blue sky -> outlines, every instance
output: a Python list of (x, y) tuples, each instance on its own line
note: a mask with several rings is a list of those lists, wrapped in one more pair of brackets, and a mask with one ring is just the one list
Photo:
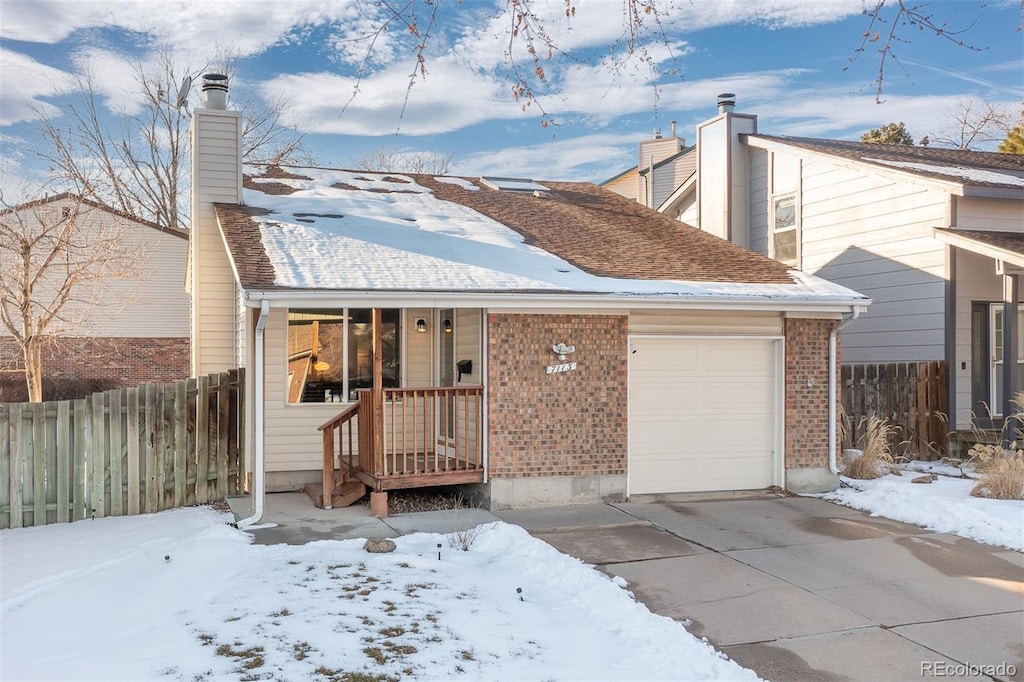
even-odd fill
[[(644, 63), (634, 60), (615, 73), (600, 63), (623, 34), (623, 0), (575, 0), (576, 16), (565, 21), (563, 0), (534, 0), (534, 6), (558, 45), (570, 55), (543, 63), (548, 82), (537, 84), (538, 102), (550, 116), (546, 127), (536, 105), (525, 108), (512, 98), (505, 51), (509, 45), (506, 0), (443, 0), (425, 56), (426, 73), (405, 96), (414, 59), (410, 33), (395, 29), (378, 37), (356, 97), (350, 102), (358, 66), (366, 57), (365, 36), (380, 18), (373, 0), (65, 0), (4, 0), (0, 20), (0, 139), (4, 187), (39, 173), (34, 109), (51, 107), (53, 92), (71, 82), (69, 75), (89, 64), (97, 75), (105, 115), (132, 110), (134, 101), (122, 83), (134, 64), (152, 62), (157, 47), (171, 52), (183, 70), (200, 66), (216, 52), (231, 48), (238, 56), (231, 93), (288, 99), (284, 122), (307, 134), (306, 141), (322, 165), (351, 167), (358, 156), (378, 148), (454, 155), (454, 172), (465, 175), (513, 175), (545, 179), (602, 181), (635, 164), (637, 142), (677, 120), (680, 136), (692, 141), (694, 125), (714, 114), (716, 93), (735, 92), (738, 111), (758, 114), (761, 133), (856, 139), (865, 131), (891, 121), (904, 121), (915, 138), (948, 134), (958, 98), (974, 98), (1019, 111), (1024, 97), (1024, 35), (1019, 31), (1022, 9), (1018, 0), (932, 2), (927, 8), (954, 29), (970, 28), (960, 37), (983, 50), (969, 50), (907, 26), (894, 50), (905, 68), (888, 62), (881, 103), (876, 103), (877, 42), (851, 64), (867, 25), (862, 9), (876, 0), (665, 0), (661, 18), (666, 40), (641, 37), (660, 70), (654, 82)], [(424, 21), (426, 0), (413, 0)]]

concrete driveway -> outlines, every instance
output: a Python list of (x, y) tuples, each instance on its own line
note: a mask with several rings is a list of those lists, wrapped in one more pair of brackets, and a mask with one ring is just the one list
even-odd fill
[(1024, 555), (869, 515), (813, 498), (779, 497), (757, 493), (698, 496), (662, 496), (619, 504), (495, 512), (500, 519), (519, 525), (559, 549), (627, 580), (634, 595), (654, 612), (684, 622), (691, 633), (703, 637), (740, 664), (773, 681), (911, 680), (924, 678), (1024, 680)]

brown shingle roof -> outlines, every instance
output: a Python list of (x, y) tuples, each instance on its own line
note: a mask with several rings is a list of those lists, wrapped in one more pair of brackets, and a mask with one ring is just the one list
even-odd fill
[[(543, 182), (551, 190), (538, 197), (528, 193), (493, 190), (470, 178), (464, 179), (480, 188), (474, 191), (449, 183), (439, 182), (430, 175), (404, 174), (432, 191), (437, 198), (463, 205), (522, 234), (526, 242), (558, 256), (590, 274), (621, 279), (677, 280), (703, 282), (792, 284), (788, 266), (689, 226), (590, 183)], [(245, 188), (255, 191), (246, 197), (252, 208), (218, 203), (215, 207), (243, 286), (250, 288), (270, 288), (274, 286), (274, 269), (263, 248), (259, 225), (249, 218), (268, 213), (259, 207), (258, 192), (288, 196), (293, 190), (282, 183), (244, 181)], [(264, 177), (309, 179), (300, 168), (272, 169)], [(382, 191), (343, 187), (352, 191)]]
[(946, 174), (923, 169), (894, 166), (879, 162), (905, 163), (962, 168), (1000, 172), (1024, 178), (1024, 155), (1009, 154), (905, 145), (878, 144), (839, 140), (765, 135), (746, 135), (748, 140), (762, 140), (773, 141), (834, 156), (887, 168), (893, 168), (925, 177), (948, 181), (952, 179), (970, 186), (1021, 190), (1020, 185), (957, 177), (954, 173)]
[(978, 243), (1018, 254), (1024, 255), (1024, 233), (1019, 233), (966, 229), (935, 228), (938, 232), (954, 234)]

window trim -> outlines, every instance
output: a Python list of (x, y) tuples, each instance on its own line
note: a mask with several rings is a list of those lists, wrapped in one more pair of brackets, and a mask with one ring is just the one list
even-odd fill
[[(802, 240), (800, 203), (798, 199), (799, 191), (793, 190), (788, 192), (774, 193), (769, 197), (769, 243), (771, 257), (795, 268), (800, 269), (802, 257)], [(795, 256), (792, 262), (781, 260), (776, 253), (776, 235), (793, 231), (795, 238)], [(794, 221), (792, 226), (788, 226), (780, 229), (776, 225), (776, 210), (779, 202), (789, 198), (793, 199)]]
[[(996, 315), (1002, 315), (1004, 304), (1000, 302), (988, 302), (987, 329), (987, 345), (986, 354), (987, 358), (988, 390), (989, 410), (992, 418), (1003, 419), (1002, 408), (1002, 397), (995, 394), (997, 384), (996, 378), (1002, 371), (1003, 363), (1002, 352), (996, 353)], [(1019, 324), (1024, 322), (1024, 304), (1018, 303)], [(1024, 365), (1024, 354), (1019, 354), (1018, 361), (1018, 372)], [(1020, 338), (1017, 343), (1021, 343)]]

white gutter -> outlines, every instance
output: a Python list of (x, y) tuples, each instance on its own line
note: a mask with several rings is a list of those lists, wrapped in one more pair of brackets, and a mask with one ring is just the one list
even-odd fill
[(263, 299), (260, 306), (260, 314), (255, 327), (255, 344), (253, 364), (253, 390), (251, 394), (253, 402), (253, 478), (253, 512), (251, 516), (237, 522), (238, 527), (257, 524), (261, 519), (264, 511), (265, 488), (264, 479), (264, 440), (263, 433), (264, 411), (264, 331), (269, 314), (269, 300)]
[(837, 339), (840, 331), (858, 318), (862, 310), (861, 306), (853, 306), (851, 310), (851, 316), (842, 320), (829, 334), (829, 365), (828, 386), (829, 396), (828, 409), (829, 467), (831, 472), (836, 475), (840, 473), (837, 463), (837, 450), (838, 446), (836, 434), (837, 430), (837, 371), (836, 367), (837, 353)]
[(550, 292), (544, 294), (532, 292), (513, 293), (441, 291), (384, 291), (330, 289), (274, 290), (246, 290), (243, 304), (248, 307), (259, 307), (264, 299), (269, 300), (282, 307), (316, 307), (328, 304), (337, 305), (338, 300), (351, 301), (351, 307), (476, 307), (481, 308), (528, 307), (540, 310), (582, 307), (606, 309), (612, 305), (626, 309), (700, 310), (761, 311), (781, 312), (794, 311), (821, 313), (846, 313), (854, 306), (864, 307), (872, 303), (869, 298), (839, 294), (816, 293), (796, 294), (736, 294), (729, 292), (716, 295), (698, 294), (627, 294)]

